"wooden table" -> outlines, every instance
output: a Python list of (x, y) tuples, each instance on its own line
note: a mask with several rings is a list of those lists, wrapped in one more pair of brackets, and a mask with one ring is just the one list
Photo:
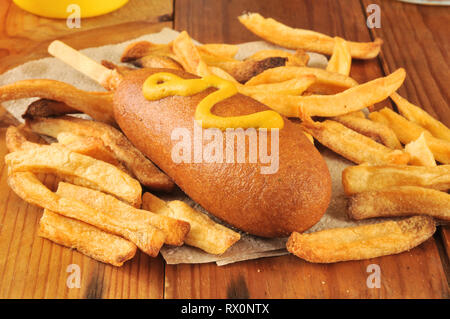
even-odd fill
[[(0, 298), (7, 298), (445, 298), (449, 297), (449, 229), (439, 229), (434, 237), (415, 249), (401, 254), (362, 261), (346, 262), (328, 265), (312, 264), (292, 256), (266, 258), (219, 267), (214, 264), (182, 265), (166, 265), (161, 257), (154, 259), (140, 253), (120, 269), (97, 262), (76, 252), (39, 238), (36, 233), (41, 209), (25, 204), (7, 187), (5, 163), (0, 162)], [(134, 0), (118, 11), (106, 16), (81, 20), (81, 29), (68, 29), (64, 21), (36, 17), (19, 9), (8, 0), (0, 3), (0, 73), (29, 60), (46, 56), (46, 47), (51, 40), (60, 39), (78, 49), (119, 42), (168, 27), (188, 31), (192, 37), (202, 42), (217, 42), (238, 43), (258, 39), (239, 24), (236, 17), (245, 11), (256, 12), (272, 17), (294, 27), (301, 27), (357, 41), (369, 41), (378, 36), (385, 40), (380, 58), (362, 62), (357, 60), (352, 67), (352, 76), (358, 81), (363, 82), (389, 73), (399, 67), (404, 67), (409, 75), (399, 92), (450, 126), (449, 95), (448, 87), (450, 40), (446, 28), (450, 23), (450, 8), (417, 6), (394, 1), (362, 0), (269, 1), (249, 0), (229, 1), (187, 0), (156, 0), (146, 1)], [(381, 7), (381, 29), (366, 28), (366, 7), (373, 2)], [(66, 288), (67, 268), (69, 264), (78, 264), (81, 269), (81, 288)], [(378, 264), (381, 269), (381, 288), (367, 288), (367, 266), (371, 264)], [(5, 155), (4, 129), (0, 130), (0, 159)], [(2, 127), (11, 121), (6, 114), (0, 111)]]

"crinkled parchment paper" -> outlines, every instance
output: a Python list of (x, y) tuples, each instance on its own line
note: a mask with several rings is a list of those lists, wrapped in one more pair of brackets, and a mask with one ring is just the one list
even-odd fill
[[(288, 253), (285, 248), (286, 238), (272, 239), (265, 239), (242, 233), (242, 239), (221, 256), (208, 254), (196, 248), (187, 246), (177, 247), (165, 247), (160, 251), (168, 264), (189, 263), (197, 263), (216, 262), (219, 266), (235, 262), (263, 257), (284, 255)], [(91, 91), (100, 91), (104, 90), (100, 85), (55, 58), (46, 58), (26, 63), (0, 75), (0, 85), (6, 84), (25, 79), (42, 78), (53, 79), (69, 83), (81, 89)], [(341, 157), (326, 149), (320, 149), (327, 162), (331, 174), (333, 185), (333, 195), (330, 206), (323, 217), (309, 232), (330, 228), (350, 226), (358, 223), (348, 220), (346, 213), (346, 202), (341, 183), (341, 173), (344, 168), (352, 164)], [(103, 60), (109, 60), (119, 64), (121, 54), (128, 43), (142, 40), (146, 40), (156, 43), (167, 43), (171, 41), (179, 34), (175, 31), (165, 28), (160, 33), (145, 35), (129, 41), (118, 44), (86, 49), (80, 52), (99, 62)], [(279, 48), (263, 41), (239, 44), (240, 49), (237, 55), (238, 60), (244, 58), (259, 50), (273, 48)], [(37, 99), (24, 99), (8, 102), (3, 104), (15, 117), (22, 121), (21, 116), (29, 104)], [(309, 66), (325, 68), (327, 61), (326, 56), (311, 53)], [(175, 199), (184, 200), (196, 208), (205, 211), (180, 191), (174, 194), (161, 196), (165, 199)]]

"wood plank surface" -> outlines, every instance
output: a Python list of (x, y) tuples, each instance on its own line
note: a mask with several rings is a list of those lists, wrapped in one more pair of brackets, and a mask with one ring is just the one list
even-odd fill
[[(448, 296), (448, 284), (440, 260), (436, 242), (432, 239), (423, 245), (409, 252), (394, 256), (388, 256), (366, 261), (349, 262), (327, 265), (313, 265), (292, 256), (269, 258), (221, 267), (209, 264), (197, 265), (166, 265), (165, 298), (224, 298), (228, 297), (249, 298), (440, 298)], [(356, 0), (343, 2), (328, 0), (302, 1), (261, 1), (253, 0), (233, 1), (179, 0), (175, 2), (175, 30), (187, 30), (194, 39), (204, 43), (222, 42), (233, 43), (261, 40), (243, 27), (236, 18), (244, 12), (257, 12), (266, 17), (271, 17), (290, 26), (309, 29), (355, 41), (371, 41), (373, 37), (366, 25), (366, 19), (361, 2)], [(367, 61), (353, 61), (351, 75), (359, 82), (364, 82), (386, 74), (382, 67), (380, 58)], [(383, 276), (381, 289), (370, 289), (366, 287), (367, 265), (374, 263), (380, 265)], [(376, 107), (390, 106), (389, 100)], [(429, 275), (424, 276), (424, 271)]]
[(370, 29), (374, 37), (381, 37), (384, 41), (381, 54), (383, 71), (389, 73), (400, 67), (406, 68), (407, 77), (399, 92), (411, 102), (421, 107), (448, 126), (450, 126), (450, 110), (449, 106), (450, 92), (446, 83), (450, 72), (450, 34), (448, 30), (450, 23), (450, 8), (437, 6), (422, 6), (407, 4), (396, 1), (363, 0), (364, 6), (374, 3), (380, 5), (381, 15), (381, 28)]
[(36, 16), (21, 9), (9, 0), (1, 0), (0, 5), (0, 74), (8, 69), (28, 61), (48, 56), (47, 49), (49, 43), (57, 38), (78, 49), (122, 42), (146, 34), (160, 31), (164, 27), (172, 27), (173, 7), (173, 0), (132, 0), (118, 10), (107, 15), (91, 18), (81, 18), (81, 28), (68, 28), (65, 19), (53, 19)]
[[(362, 0), (365, 7), (372, 3), (380, 6), (381, 14), (381, 28), (370, 29), (373, 37), (381, 37), (385, 41), (381, 54), (382, 68), (387, 74), (399, 67), (404, 67), (407, 73), (406, 79), (399, 93), (413, 103), (421, 107), (448, 126), (450, 126), (450, 110), (449, 106), (450, 94), (447, 83), (450, 72), (450, 34), (447, 29), (450, 24), (450, 8), (438, 6), (420, 6), (402, 3), (396, 1)], [(450, 226), (444, 226), (440, 230), (448, 256), (450, 251)]]
[[(191, 265), (166, 265), (161, 257), (155, 259), (140, 253), (120, 269), (97, 262), (77, 252), (60, 246), (37, 236), (37, 227), (42, 210), (26, 204), (13, 193), (6, 184), (7, 172), (2, 159), (0, 165), (0, 298), (449, 298), (449, 289), (446, 273), (448, 269), (448, 256), (441, 252), (449, 249), (450, 230), (445, 230), (415, 249), (401, 254), (366, 260), (324, 265), (308, 263), (291, 255), (249, 261), (218, 267), (214, 263)], [(46, 47), (51, 40), (59, 38), (78, 49), (123, 41), (147, 33), (156, 32), (164, 26), (171, 26), (173, 16), (175, 29), (188, 31), (193, 38), (205, 43), (221, 42), (232, 43), (261, 40), (240, 25), (236, 17), (245, 12), (257, 12), (292, 26), (306, 28), (356, 41), (369, 41), (378, 35), (385, 40), (380, 58), (367, 61), (354, 61), (351, 76), (361, 83), (386, 74), (401, 66), (405, 67), (409, 76), (400, 92), (449, 125), (448, 90), (444, 85), (448, 67), (448, 35), (434, 17), (448, 19), (449, 9), (442, 12), (390, 1), (346, 0), (344, 5), (339, 1), (330, 0), (284, 1), (233, 0), (229, 1), (185, 0), (170, 1), (162, 0), (131, 0), (129, 4), (111, 15), (82, 20), (82, 29), (66, 29), (65, 21), (35, 17), (14, 6), (8, 0), (0, 2), (0, 73), (18, 64), (46, 55)], [(365, 8), (368, 3), (378, 3), (382, 11), (382, 28), (378, 30), (367, 30)], [(6, 153), (4, 138), (5, 127), (15, 121), (0, 106), (0, 160)], [(66, 282), (69, 274), (66, 270), (70, 264), (79, 264), (81, 271), (81, 288), (68, 288)], [(380, 265), (381, 274), (381, 288), (368, 288), (366, 282), (369, 275), (366, 268), (372, 264)], [(401, 20), (410, 15), (418, 24)], [(390, 101), (377, 106), (391, 106)], [(419, 38), (433, 43), (420, 43)], [(409, 30), (414, 26), (425, 30)], [(416, 57), (411, 52), (419, 51)], [(395, 14), (401, 16), (396, 21)]]

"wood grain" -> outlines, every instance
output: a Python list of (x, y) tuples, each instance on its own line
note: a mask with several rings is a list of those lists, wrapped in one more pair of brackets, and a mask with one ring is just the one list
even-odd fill
[[(373, 37), (382, 37), (385, 42), (381, 55), (382, 67), (384, 72), (388, 73), (399, 67), (404, 67), (407, 73), (407, 77), (399, 93), (413, 103), (421, 107), (433, 116), (441, 121), (446, 125), (450, 127), (450, 109), (449, 105), (450, 93), (446, 82), (450, 73), (449, 55), (450, 47), (450, 35), (446, 26), (450, 25), (450, 8), (437, 6), (420, 6), (407, 4), (394, 1), (383, 1), (361, 0), (364, 7), (372, 3), (379, 5), (381, 10), (381, 28), (374, 28), (370, 30)], [(450, 244), (450, 232), (449, 227), (445, 227), (440, 230), (448, 255)]]
[(363, 0), (364, 7), (372, 3), (379, 4), (381, 11), (381, 28), (371, 28), (372, 35), (383, 38), (385, 42), (382, 48), (382, 65), (384, 72), (389, 73), (402, 66), (406, 69), (407, 75), (404, 85), (400, 88), (399, 93), (415, 104), (421, 107), (450, 127), (450, 110), (449, 106), (450, 92), (446, 84), (450, 70), (450, 35), (447, 27), (450, 23), (450, 8), (437, 6), (420, 6), (402, 3), (397, 1), (383, 1)]
[[(38, 237), (37, 232), (39, 220), (42, 214), (42, 209), (27, 204), (11, 191), (7, 184), (7, 170), (2, 160), (0, 166), (1, 171), (0, 180), (0, 233), (0, 298), (163, 298), (164, 263), (161, 257), (152, 258), (140, 252), (130, 261), (120, 268), (100, 263), (80, 253), (53, 243), (45, 239)], [(69, 275), (66, 268), (73, 263), (81, 267), (81, 284), (80, 288), (68, 288), (66, 282)], [(0, 128), (0, 159), (7, 153), (5, 142), (5, 128)], [(49, 185), (54, 184), (54, 180), (50, 175), (44, 182)]]
[[(381, 257), (369, 260), (345, 262), (333, 264), (311, 264), (291, 255), (271, 258), (266, 258), (218, 267), (213, 264), (185, 265), (166, 265), (165, 298), (172, 298), (444, 298), (448, 296), (448, 289), (446, 279), (439, 260), (439, 256), (434, 240), (432, 239), (422, 245), (408, 252), (397, 255)], [(369, 274), (366, 267), (371, 264), (380, 265), (381, 275), (381, 288), (368, 288), (366, 282)]]
[[(439, 252), (449, 248), (450, 230), (444, 227), (441, 233), (413, 250), (397, 255), (367, 260), (324, 265), (308, 263), (292, 255), (248, 261), (219, 267), (212, 263), (192, 265), (166, 265), (161, 257), (155, 259), (139, 253), (122, 267), (118, 268), (97, 262), (75, 251), (60, 246), (37, 236), (37, 226), (42, 210), (26, 204), (13, 193), (6, 184), (7, 174), (4, 161), (0, 160), (0, 298), (449, 298), (449, 289), (445, 271)], [(66, 29), (65, 21), (35, 17), (17, 8), (9, 0), (0, 2), (0, 73), (11, 67), (46, 55), (46, 47), (51, 40), (59, 38), (78, 49), (123, 41), (142, 34), (157, 31), (164, 26), (172, 26), (171, 18), (175, 17), (174, 25), (177, 30), (187, 30), (193, 38), (205, 43), (214, 42), (240, 43), (259, 39), (241, 26), (236, 17), (245, 11), (256, 12), (272, 17), (290, 26), (306, 28), (356, 41), (369, 41), (380, 35), (385, 41), (380, 58), (368, 61), (354, 61), (351, 75), (358, 81), (363, 82), (384, 75), (401, 66), (405, 67), (409, 75), (401, 93), (448, 124), (448, 89), (443, 86), (448, 69), (448, 37), (441, 21), (448, 21), (448, 10), (424, 9), (391, 1), (347, 0), (344, 7), (341, 2), (330, 0), (287, 1), (230, 0), (211, 1), (203, 0), (176, 0), (174, 9), (172, 1), (160, 0), (131, 0), (129, 4), (111, 15), (83, 20), (81, 30)], [(379, 4), (382, 9), (382, 29), (369, 31), (366, 26), (365, 8), (369, 2)], [(4, 139), (5, 128), (16, 121), (0, 107), (0, 159), (6, 154)], [(371, 264), (378, 264), (381, 270), (381, 288), (367, 288), (367, 266)], [(67, 288), (67, 267), (72, 263), (81, 267), (81, 288)], [(441, 249), (436, 243), (442, 236), (445, 248)], [(47, 177), (47, 183), (54, 183), (53, 177)], [(413, 21), (403, 21), (411, 14)], [(415, 49), (420, 53), (414, 57)], [(382, 105), (390, 106), (388, 101)]]
[[(38, 223), (43, 210), (27, 204), (15, 195), (7, 185), (7, 170), (2, 159), (0, 169), (0, 298), (163, 298), (164, 263), (161, 257), (151, 258), (139, 252), (133, 259), (120, 268), (100, 263), (77, 252), (58, 245), (37, 236)], [(165, 26), (172, 27), (171, 19), (173, 10), (172, 1), (145, 1), (133, 0), (123, 8), (110, 15), (82, 20), (82, 29), (68, 29), (63, 20), (41, 18), (25, 12), (14, 5), (9, 0), (0, 2), (0, 73), (14, 66), (29, 60), (46, 56), (48, 43), (54, 39), (59, 38), (78, 49), (123, 41), (148, 33), (156, 32)], [(6, 127), (18, 122), (0, 106), (0, 159), (6, 154), (5, 135)], [(66, 284), (69, 273), (65, 271), (70, 264), (78, 264), (81, 270), (81, 288), (68, 288)], [(55, 183), (51, 176), (45, 181), (49, 184)]]
[(87, 18), (81, 19), (81, 28), (68, 29), (65, 19), (52, 19), (35, 16), (19, 8), (9, 0), (2, 0), (0, 4), (0, 74), (8, 69), (28, 61), (48, 56), (47, 51), (48, 44), (55, 39), (60, 39), (76, 49), (97, 46), (122, 42), (148, 33), (158, 32), (164, 27), (172, 27), (173, 5), (172, 0), (132, 0), (123, 7), (110, 14), (93, 18)]
[[(276, 257), (219, 267), (212, 264), (188, 265), (167, 265), (165, 276), (165, 298), (349, 298), (440, 298), (448, 296), (448, 284), (439, 257), (439, 253), (433, 239), (413, 250), (396, 256), (388, 256), (366, 261), (347, 262), (329, 265), (316, 265), (305, 262), (293, 256)], [(266, 17), (271, 17), (290, 26), (315, 30), (332, 36), (336, 35), (353, 41), (370, 41), (374, 38), (367, 29), (365, 17), (360, 1), (346, 1), (343, 7), (340, 2), (320, 0), (310, 1), (259, 1), (255, 0), (235, 1), (220, 1), (178, 0), (175, 4), (175, 28), (180, 31), (187, 30), (193, 38), (203, 43), (216, 42), (237, 43), (261, 40), (240, 25), (236, 17), (245, 12), (257, 12)], [(351, 74), (360, 83), (385, 75), (380, 58), (367, 61), (354, 61)], [(371, 262), (380, 265), (383, 276), (381, 289), (368, 289), (366, 285), (367, 274), (366, 269)], [(392, 105), (387, 101), (378, 105), (377, 108)], [(424, 278), (423, 271), (434, 273)], [(189, 14), (178, 14), (183, 11)]]

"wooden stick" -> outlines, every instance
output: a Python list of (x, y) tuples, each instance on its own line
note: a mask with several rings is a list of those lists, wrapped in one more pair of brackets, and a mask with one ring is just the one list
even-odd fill
[(107, 89), (114, 89), (121, 80), (121, 76), (114, 70), (109, 69), (86, 56), (64, 43), (58, 40), (54, 40), (48, 47), (48, 52), (55, 57), (69, 65), (78, 71), (84, 74), (97, 82)]

